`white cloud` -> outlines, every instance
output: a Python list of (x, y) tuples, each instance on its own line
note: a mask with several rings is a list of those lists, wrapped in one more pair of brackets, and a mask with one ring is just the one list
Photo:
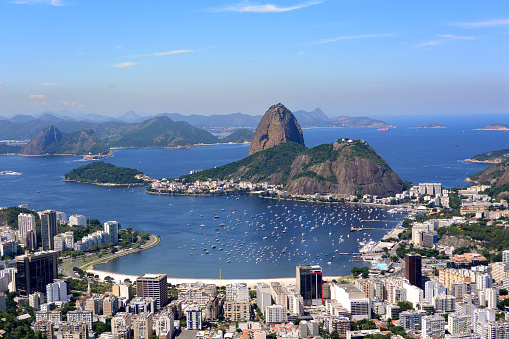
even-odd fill
[(509, 19), (495, 19), (493, 20), (483, 21), (479, 22), (475, 22), (457, 23), (453, 25), (469, 28), (483, 28), (487, 27), (504, 26), (509, 26)]
[(15, 4), (32, 5), (37, 5), (39, 4), (57, 6), (64, 6), (64, 3), (60, 0), (14, 0), (11, 2)]
[(305, 54), (305, 52), (303, 51), (301, 51), (297, 53), (296, 56), (301, 56)]
[(4, 81), (0, 81), (0, 86), (4, 84), (5, 82)]
[(40, 99), (45, 98), (45, 95), (39, 94), (33, 94), (29, 95), (29, 98), (34, 99)]
[(219, 12), (223, 12), (227, 11), (234, 12), (245, 12), (268, 13), (275, 13), (286, 12), (308, 7), (322, 3), (324, 1), (310, 1), (308, 2), (299, 4), (294, 6), (284, 7), (279, 7), (274, 4), (252, 4), (246, 3), (242, 4), (238, 4), (231, 6), (220, 8), (214, 9), (211, 11)]
[(143, 57), (160, 56), (164, 56), (177, 54), (186, 53), (190, 53), (197, 52), (194, 50), (170, 50), (172, 51), (160, 52), (156, 52), (151, 54), (147, 54), (135, 55), (132, 57)]
[(58, 83), (50, 82), (43, 82), (42, 85), (45, 86), (56, 86), (57, 84)]
[(363, 35), (347, 36), (343, 36), (332, 38), (315, 41), (315, 42), (311, 43), (312, 45), (319, 44), (323, 44), (335, 42), (343, 40), (357, 39), (372, 38), (379, 38), (392, 36), (394, 34), (372, 34), (368, 35)]
[(132, 66), (139, 65), (139, 63), (133, 62), (124, 62), (122, 63), (111, 65), (111, 67), (121, 68), (126, 67)]
[(459, 40), (475, 40), (480, 38), (481, 37), (471, 36), (461, 36), (446, 34), (436, 34), (436, 36), (441, 38), (442, 39), (438, 39), (429, 41), (416, 45), (416, 47), (436, 46), (450, 41)]

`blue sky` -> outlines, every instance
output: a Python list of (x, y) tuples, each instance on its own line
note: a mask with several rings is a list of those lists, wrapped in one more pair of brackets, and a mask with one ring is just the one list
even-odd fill
[(271, 104), (281, 102), (292, 110), (321, 108), (328, 115), (372, 116), (481, 113), (509, 113), (509, 1), (441, 1), (328, 0), (322, 1), (278, 0), (259, 1), (187, 0), (137, 0), (0, 0), (0, 116), (19, 114), (35, 114), (45, 111), (65, 111), (113, 115), (120, 115), (130, 110), (147, 114), (174, 112), (186, 114), (225, 114), (239, 111), (248, 114), (263, 114)]

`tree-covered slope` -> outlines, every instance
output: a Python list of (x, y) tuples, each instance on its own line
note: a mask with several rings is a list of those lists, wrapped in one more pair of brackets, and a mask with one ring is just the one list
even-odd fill
[(254, 133), (252, 130), (246, 129), (239, 129), (237, 130), (236, 130), (232, 133), (224, 138), (219, 140), (219, 142), (224, 143), (242, 143), (249, 142), (253, 139)]
[(215, 143), (219, 140), (208, 132), (192, 126), (186, 122), (176, 122), (165, 116), (160, 116), (140, 123), (128, 125), (123, 130), (118, 132), (118, 137), (111, 137), (108, 144), (112, 147), (169, 147), (188, 146), (203, 143)]
[(323, 144), (310, 149), (296, 143), (291, 142), (283, 143), (253, 154), (239, 161), (229, 164), (182, 177), (186, 181), (213, 179), (230, 180), (245, 180), (253, 182), (267, 182), (271, 184), (283, 184), (284, 190), (292, 194), (331, 194), (346, 195), (367, 194), (385, 196), (401, 193), (406, 188), (404, 182), (376, 152), (363, 141), (343, 139), (331, 144)]
[(74, 181), (98, 184), (117, 184), (121, 185), (134, 184), (143, 184), (145, 180), (134, 178), (137, 174), (144, 174), (140, 171), (129, 168), (116, 166), (112, 164), (103, 162), (94, 162), (89, 164), (88, 164), (72, 170), (65, 174), (64, 180), (69, 181)]

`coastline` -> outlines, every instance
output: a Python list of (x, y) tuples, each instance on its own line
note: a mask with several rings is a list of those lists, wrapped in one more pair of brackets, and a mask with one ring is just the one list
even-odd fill
[(105, 183), (96, 183), (83, 181), (64, 179), (62, 179), (62, 181), (69, 182), (74, 182), (79, 183), (90, 184), (100, 186), (116, 187), (127, 186), (143, 186), (148, 184), (146, 183), (135, 183), (125, 184)]
[[(218, 285), (216, 286), (224, 286), (225, 284), (236, 283), (246, 283), (248, 287), (255, 288), (257, 283), (262, 282), (270, 283), (273, 282), (280, 282), (282, 285), (291, 283), (295, 284), (296, 277), (267, 278), (261, 279), (252, 278), (248, 279), (230, 279), (208, 278), (200, 279), (202, 278), (180, 278), (168, 277), (167, 281), (173, 285), (176, 285), (184, 283), (192, 283), (199, 282)], [(113, 273), (94, 269), (92, 270), (86, 270), (89, 272), (99, 276), (99, 279), (104, 280), (105, 276), (110, 276), (116, 281), (122, 282), (126, 279), (131, 279), (129, 280), (134, 281), (140, 276), (136, 275)], [(345, 277), (339, 276), (324, 276), (323, 280), (330, 280), (334, 279), (339, 280), (345, 279)]]
[(464, 159), (463, 161), (475, 163), (493, 164), (497, 164), (502, 162), (502, 160), (498, 158), (497, 159), (491, 160), (482, 160), (468, 159)]

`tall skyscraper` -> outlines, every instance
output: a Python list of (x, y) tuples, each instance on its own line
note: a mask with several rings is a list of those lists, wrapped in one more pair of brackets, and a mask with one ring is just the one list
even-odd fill
[(16, 290), (23, 296), (27, 296), (35, 292), (46, 292), (46, 286), (51, 283), (57, 278), (57, 251), (48, 251), (46, 252), (39, 252), (32, 254), (28, 254), (16, 257), (17, 270), (16, 279)]
[(156, 303), (157, 309), (161, 309), (168, 301), (168, 291), (167, 274), (145, 274), (137, 278), (136, 283), (136, 296), (146, 298), (151, 297), (156, 299)]
[(304, 306), (315, 306), (323, 304), (323, 298), (322, 289), (323, 285), (322, 278), (322, 268), (318, 265), (300, 265), (296, 267), (296, 282), (297, 288), (304, 301)]
[(110, 236), (110, 242), (114, 244), (114, 245), (118, 245), (118, 234), (119, 226), (118, 222), (114, 221), (109, 221), (104, 223), (104, 232), (108, 233)]
[(27, 213), (20, 213), (18, 216), (18, 226), (19, 238), (26, 246), (27, 242), (27, 232), (31, 230), (35, 230), (36, 226), (35, 216), (33, 214)]
[(54, 250), (54, 237), (57, 233), (56, 211), (52, 210), (47, 210), (38, 213), (41, 219), (41, 232), (42, 244), (43, 250)]
[(418, 287), (422, 289), (422, 270), (421, 255), (414, 253), (407, 254), (405, 259), (406, 269), (406, 278), (410, 284)]

